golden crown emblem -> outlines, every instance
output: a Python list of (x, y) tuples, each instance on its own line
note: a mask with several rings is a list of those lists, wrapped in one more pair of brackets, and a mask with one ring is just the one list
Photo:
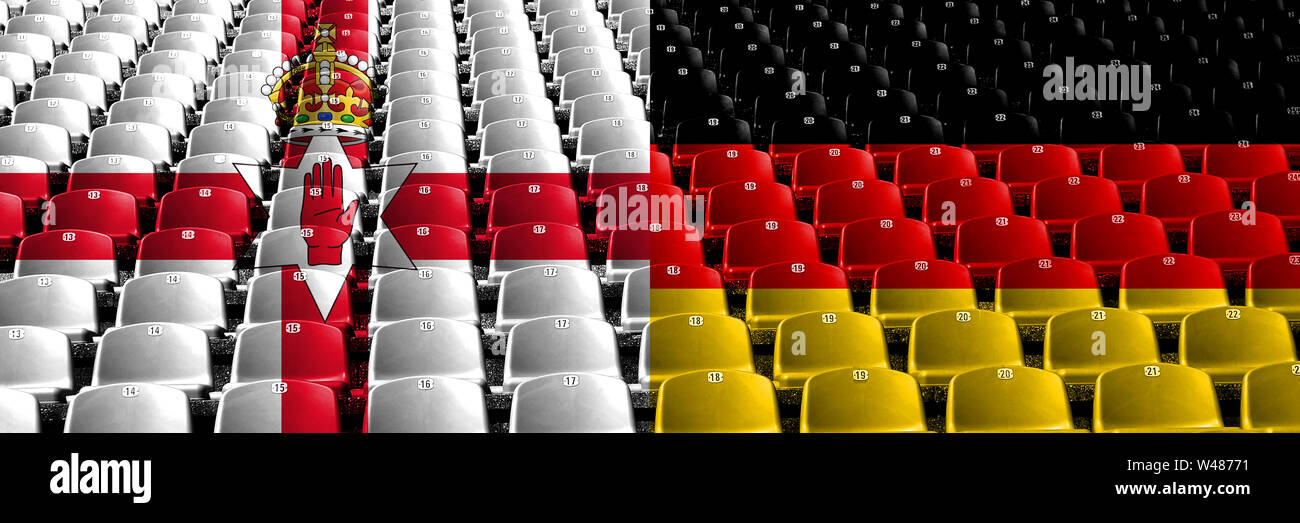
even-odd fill
[(335, 48), (336, 28), (334, 24), (319, 24), (315, 29), (314, 44), (308, 60), (302, 64), (296, 56), (293, 61), (285, 61), (268, 76), (261, 92), (274, 103), (280, 122), (299, 126), (322, 125), (344, 125), (368, 128), (371, 124), (372, 68), (365, 60), (353, 54)]

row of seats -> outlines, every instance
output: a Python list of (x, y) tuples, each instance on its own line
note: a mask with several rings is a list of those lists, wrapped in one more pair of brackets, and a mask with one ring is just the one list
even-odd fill
[[(1167, 432), (1294, 431), (1300, 429), (1300, 411), (1296, 407), (1300, 394), (1300, 363), (1284, 362), (1254, 368), (1244, 376), (1241, 398), (1241, 428), (1225, 427), (1214, 385), (1206, 372), (1190, 367), (1152, 361), (1109, 369), (1097, 377), (1091, 430), (1095, 432)], [(1035, 368), (1011, 364), (971, 369), (953, 376), (948, 389), (944, 430), (950, 432), (1087, 432), (1075, 424), (1063, 380), (1055, 373)], [(803, 386), (800, 432), (920, 432), (929, 429), (917, 381), (907, 374), (885, 368), (849, 368), (833, 369), (811, 376)], [(781, 432), (776, 392), (770, 380), (750, 372), (728, 369), (692, 371), (666, 380), (659, 391), (656, 432)]]

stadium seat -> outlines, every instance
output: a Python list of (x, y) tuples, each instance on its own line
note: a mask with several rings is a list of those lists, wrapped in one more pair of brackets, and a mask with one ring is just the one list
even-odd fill
[(844, 179), (825, 183), (819, 186), (815, 194), (813, 214), (813, 223), (819, 235), (823, 237), (839, 237), (844, 228), (850, 223), (868, 218), (891, 218), (902, 219), (905, 215), (901, 193), (895, 185), (885, 181), (873, 179)]
[(473, 276), (467, 273), (448, 268), (421, 268), (412, 270), (398, 270), (387, 273), (374, 284), (369, 321), (370, 330), (378, 329), (394, 321), (420, 317), (437, 317), (455, 320), (477, 325), (479, 321), (479, 314), (477, 290)]
[(349, 381), (346, 346), (341, 331), (325, 324), (312, 321), (281, 321), (257, 324), (239, 331), (236, 340), (229, 384), (226, 385), (226, 391), (248, 384), (264, 380), (299, 380), (327, 386), (338, 392), (348, 387)]
[(947, 178), (978, 178), (979, 176), (974, 154), (970, 150), (946, 146), (921, 146), (908, 149), (898, 154), (894, 169), (895, 176), (894, 180), (899, 186), (905, 198), (919, 198), (923, 196), (926, 186), (935, 181)]
[(123, 285), (118, 306), (117, 327), (149, 322), (172, 322), (198, 327), (212, 336), (219, 336), (228, 327), (225, 311), (225, 289), (221, 281), (213, 277), (200, 274), (180, 272), (168, 272), (135, 277)]
[(1034, 185), (1030, 196), (1031, 208), (1031, 216), (1045, 223), (1052, 235), (1071, 235), (1075, 224), (1082, 219), (1101, 214), (1117, 214), (1123, 212), (1123, 205), (1119, 189), (1113, 181), (1098, 177), (1073, 175), (1048, 178), (1042, 179)]
[(52, 329), (33, 326), (9, 326), (3, 328), (7, 337), (0, 341), (0, 389), (21, 391), (41, 401), (61, 401), (64, 395), (74, 390), (71, 344), (66, 335)]
[(932, 259), (928, 260), (902, 260), (884, 264), (876, 271), (872, 282), (871, 315), (879, 319), (886, 328), (911, 327), (916, 318), (932, 312), (953, 309), (975, 309), (976, 298), (969, 271), (962, 265), (942, 260)]
[(314, 269), (289, 268), (281, 270), (273, 270), (249, 279), (243, 324), (239, 324), (241, 329), (261, 323), (281, 321), (323, 321), (349, 334), (355, 324), (350, 297), (350, 288), (345, 277), (335, 273)]
[(1044, 258), (1028, 258), (1006, 264), (997, 273), (995, 296), (995, 310), (1012, 317), (1021, 326), (1046, 324), (1050, 318), (1060, 313), (1080, 309), (1102, 307), (1102, 297), (1094, 269), (1087, 263), (1073, 259), (1048, 257)]
[(653, 247), (651, 243), (660, 243), (652, 239), (653, 235), (662, 235), (663, 229), (657, 224), (652, 224), (651, 228), (660, 227), (658, 233), (654, 232), (649, 228), (645, 229), (626, 229), (611, 231), (607, 252), (605, 280), (610, 283), (620, 282), (624, 280), (631, 271), (649, 266)]
[(1213, 383), (1207, 373), (1191, 367), (1161, 363), (1131, 365), (1102, 372), (1097, 381), (1094, 403), (1093, 430), (1097, 432), (1171, 432), (1216, 430), (1224, 427)]
[(74, 229), (98, 232), (108, 236), (118, 245), (133, 244), (141, 235), (136, 200), (132, 195), (119, 191), (108, 189), (85, 189), (69, 191), (53, 196), (50, 200), (50, 208), (45, 230), (54, 231)]
[(82, 389), (69, 403), (64, 432), (69, 433), (187, 433), (192, 431), (189, 403), (183, 391), (163, 385), (144, 383), (122, 383), (108, 386)]
[(751, 329), (774, 329), (788, 317), (812, 311), (852, 312), (853, 306), (847, 278), (842, 270), (835, 265), (811, 262), (783, 263), (779, 262), (759, 267), (751, 273), (746, 304), (746, 322)]
[(237, 243), (246, 244), (251, 240), (252, 234), (251, 220), (247, 209), (249, 203), (246, 195), (234, 189), (218, 187), (192, 187), (178, 189), (164, 195), (159, 204), (158, 211), (158, 230), (185, 228), (204, 228), (224, 233)]
[(976, 178), (948, 178), (937, 180), (927, 185), (923, 191), (922, 218), (936, 234), (953, 234), (960, 225), (972, 219), (987, 216), (1009, 216), (1014, 214), (1012, 195), (1006, 184), (996, 180), (974, 177)]
[(1294, 432), (1300, 429), (1300, 410), (1296, 410), (1300, 403), (1300, 386), (1300, 365), (1292, 361), (1258, 367), (1244, 375), (1241, 397), (1241, 418), (1242, 428), (1248, 430), (1263, 430), (1281, 432)]
[(587, 199), (596, 199), (605, 188), (629, 182), (649, 182), (659, 184), (672, 184), (671, 163), (669, 157), (663, 153), (632, 149), (624, 149), (604, 152), (593, 157), (588, 176)]
[(1044, 369), (1058, 373), (1069, 384), (1094, 384), (1098, 375), (1106, 370), (1131, 365), (1155, 363), (1159, 361), (1159, 349), (1152, 321), (1143, 314), (1119, 309), (1098, 307), (1064, 312), (1051, 317), (1047, 323), (1044, 339)]
[(400, 378), (372, 388), (368, 397), (363, 431), (371, 433), (488, 433), (488, 415), (483, 392), (480, 386), (470, 382), (447, 377), (430, 375)]
[(666, 379), (701, 369), (729, 369), (753, 373), (754, 367), (748, 329), (741, 320), (723, 315), (686, 313), (658, 318), (651, 321), (644, 329), (640, 347), (639, 370), (640, 384), (644, 390), (656, 390)]
[(865, 314), (840, 311), (813, 311), (788, 317), (780, 323), (776, 335), (775, 359), (773, 365), (774, 382), (779, 387), (802, 387), (809, 378), (827, 371), (848, 367), (856, 369), (888, 369), (888, 364), (883, 327), (879, 321)]
[(947, 432), (1046, 432), (1074, 430), (1073, 419), (1067, 398), (1065, 384), (1060, 377), (1050, 372), (1030, 367), (1010, 365), (981, 368), (966, 371), (954, 376), (948, 390), (946, 414)]
[(576, 227), (580, 224), (577, 197), (573, 190), (567, 187), (544, 183), (521, 183), (498, 189), (494, 194), (487, 221), (487, 234), (489, 238), (508, 226), (534, 222), (552, 222)]
[(1160, 254), (1136, 258), (1124, 265), (1120, 281), (1119, 308), (1141, 313), (1147, 316), (1154, 322), (1181, 322), (1186, 315), (1203, 309), (1228, 305), (1228, 298), (1220, 268), (1213, 260), (1197, 256), (1181, 254)]
[(571, 266), (559, 265), (536, 265), (515, 270), (505, 275), (502, 279), (498, 296), (495, 329), (498, 333), (509, 333), (514, 326), (526, 320), (555, 315), (569, 315), (604, 321), (604, 311), (599, 278), (592, 272)]
[[(51, 194), (49, 183), (49, 168), (45, 162), (39, 159), (25, 156), (15, 156), (5, 155), (0, 157), (0, 191), (20, 198), (24, 207), (30, 209), (37, 209), (42, 201), (48, 200)], [(13, 203), (8, 203), (5, 208), (9, 208)]]
[(380, 199), (379, 222), (379, 230), (411, 225), (438, 225), (456, 229), (469, 233), (471, 229), (469, 206), (464, 192), (454, 187), (444, 185), (408, 183), (383, 193)]
[(909, 343), (908, 371), (922, 385), (944, 385), (955, 376), (966, 371), (992, 366), (1024, 365), (1019, 334), (1014, 320), (1009, 316), (994, 312), (975, 309), (969, 310), (952, 309), (929, 313), (918, 317), (913, 323)]
[(1187, 174), (1177, 174), (1151, 178), (1144, 183), (1142, 192), (1141, 213), (1160, 218), (1168, 231), (1186, 231), (1195, 217), (1214, 211), (1229, 210), (1234, 207), (1228, 184), (1224, 179), (1207, 175)]
[(0, 325), (25, 325), (43, 327), (58, 331), (75, 341), (89, 341), (93, 334), (99, 332), (99, 318), (94, 286), (88, 281), (71, 276), (55, 275), (31, 275), (0, 281)]
[(1257, 308), (1224, 306), (1210, 308), (1189, 314), (1183, 321), (1180, 337), (1180, 363), (1203, 370), (1218, 382), (1238, 383), (1250, 369), (1269, 364), (1297, 360), (1289, 324), (1285, 317), (1278, 313)]
[(158, 199), (157, 183), (152, 162), (144, 158), (116, 155), (106, 155), (86, 158), (73, 163), (68, 182), (68, 190), (95, 189), (108, 189), (120, 191), (132, 195), (141, 207), (152, 207)]
[(715, 186), (736, 181), (774, 182), (775, 178), (772, 158), (765, 153), (751, 149), (714, 149), (696, 155), (692, 163), (689, 190), (690, 195), (704, 195)]
[(207, 334), (198, 328), (176, 323), (159, 322), (138, 324), (108, 329), (100, 340), (90, 386), (99, 386), (137, 382), (164, 385), (184, 391), (190, 398), (203, 399), (213, 385)]
[(1091, 264), (1099, 275), (1117, 275), (1128, 261), (1145, 256), (1163, 254), (1170, 251), (1164, 225), (1158, 218), (1134, 213), (1097, 214), (1078, 220), (1074, 225), (1071, 243), (1071, 257)]
[(546, 222), (534, 223), (521, 223), (501, 228), (493, 238), (491, 257), (489, 263), (488, 281), (492, 283), (499, 282), (512, 271), (538, 265), (561, 265), (583, 270), (589, 269), (585, 237), (580, 229), (574, 225)]
[(63, 171), (72, 163), (71, 138), (67, 130), (54, 125), (38, 123), (25, 124), (0, 127), (0, 154), (16, 157), (28, 157), (44, 162), (50, 171)]
[(1007, 184), (1017, 201), (1022, 202), (1027, 201), (1037, 182), (1059, 176), (1080, 176), (1082, 173), (1080, 160), (1075, 150), (1067, 146), (1049, 144), (1041, 145), (1026, 144), (1007, 148), (998, 155), (996, 171), (996, 179)]
[(1300, 229), (1300, 173), (1288, 172), (1281, 172), (1256, 178), (1253, 183), (1251, 199), (1255, 207), (1259, 211), (1270, 213), (1282, 220), (1284, 226), (1289, 229)]
[(376, 232), (370, 282), (371, 286), (382, 275), (396, 270), (432, 267), (449, 269), (472, 274), (473, 268), (470, 256), (468, 238), (464, 232), (449, 227), (432, 225), (409, 225)]
[(1191, 223), (1188, 239), (1188, 253), (1214, 259), (1225, 272), (1234, 271), (1239, 272), (1246, 271), (1251, 263), (1257, 259), (1288, 252), (1287, 236), (1282, 221), (1270, 213), (1246, 211), (1220, 211), (1197, 216)]
[(223, 393), (217, 412), (215, 427), (215, 433), (338, 433), (340, 429), (335, 392), (328, 387), (310, 382), (291, 380), (268, 380), (245, 384)]
[(650, 302), (650, 315), (652, 319), (690, 312), (705, 314), (727, 315), (728, 311), (722, 276), (716, 271), (703, 265), (681, 264), (656, 264), (651, 266), (650, 286), (652, 295)]
[(873, 155), (860, 149), (827, 147), (805, 151), (796, 156), (793, 165), (793, 187), (796, 198), (810, 198), (816, 195), (820, 187), (831, 182), (846, 180), (863, 180), (876, 178), (876, 170)]
[(1270, 310), (1282, 314), (1292, 321), (1300, 320), (1300, 255), (1287, 253), (1261, 258), (1251, 263), (1246, 280), (1246, 305)]
[(1099, 177), (1114, 180), (1119, 187), (1125, 202), (1136, 202), (1140, 199), (1143, 184), (1150, 179), (1172, 174), (1181, 174), (1186, 171), (1181, 154), (1176, 145), (1136, 143), (1138, 144), (1116, 144), (1107, 146), (1102, 149), (1098, 166)]
[(1204, 173), (1224, 178), (1234, 192), (1248, 193), (1255, 179), (1268, 175), (1290, 171), (1286, 150), (1280, 144), (1254, 144), (1246, 142), (1231, 144), (1209, 144), (1205, 146), (1202, 167)]
[(237, 279), (235, 253), (230, 236), (220, 231), (202, 228), (179, 228), (162, 230), (147, 234), (140, 242), (135, 267), (135, 276), (172, 272), (187, 272), (201, 274), (218, 278), (229, 288), (233, 288)]
[(803, 389), (800, 432), (918, 432), (926, 430), (926, 420), (917, 383), (910, 375), (883, 367), (872, 366), (872, 368), (843, 368), (822, 372), (808, 377)]
[(368, 370), (368, 385), (372, 388), (404, 378), (420, 376), (439, 376), (472, 382), (481, 386), (486, 383), (484, 357), (480, 342), (480, 330), (474, 325), (449, 319), (427, 317), (393, 321), (381, 329), (371, 330), (371, 346)]
[(37, 399), (30, 394), (19, 390), (0, 387), (0, 433), (10, 434), (23, 433), (40, 433), (40, 420), (39, 405)]
[[(814, 228), (807, 223), (790, 220), (771, 220), (755, 219), (734, 225), (727, 231), (723, 256), (722, 273), (728, 281), (748, 282), (751, 273), (759, 267), (775, 263), (817, 262), (821, 259)], [(781, 245), (782, 249), (769, 249), (770, 245)]]
[(15, 277), (43, 274), (57, 274), (77, 277), (94, 283), (97, 288), (106, 290), (119, 283), (116, 259), (112, 239), (106, 235), (86, 230), (63, 230), (35, 234), (23, 239), (18, 250), (14, 271)]
[(466, 160), (463, 155), (442, 151), (413, 151), (386, 158), (384, 162), (384, 173), (381, 186), (384, 192), (401, 186), (406, 183), (426, 183), (448, 185), (469, 193), (469, 185)]
[(619, 377), (577, 372), (567, 372), (536, 377), (519, 384), (514, 393), (511, 408), (510, 433), (627, 433), (634, 432), (631, 398), (626, 385)]
[(1032, 257), (1043, 258), (1050, 257), (1053, 252), (1051, 240), (1046, 225), (1036, 219), (1013, 215), (1009, 216), (990, 216), (968, 220), (957, 227), (955, 246), (955, 261), (966, 265), (975, 278), (995, 276), (1001, 267), (1008, 263)]
[[(703, 370), (681, 374), (665, 381), (659, 391), (654, 430), (659, 433), (689, 432), (766, 433), (778, 433), (780, 429), (775, 390), (768, 379), (748, 371), (728, 370)], [(723, 411), (726, 416), (718, 416)]]
[(705, 238), (723, 238), (731, 226), (747, 221), (761, 219), (794, 221), (796, 217), (794, 196), (788, 186), (778, 183), (746, 181), (738, 181), (717, 185), (708, 191), (705, 220)]

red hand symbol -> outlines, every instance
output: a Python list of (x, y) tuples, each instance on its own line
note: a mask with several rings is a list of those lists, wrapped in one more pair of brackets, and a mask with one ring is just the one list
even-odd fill
[(331, 160), (327, 159), (314, 165), (311, 174), (304, 175), (304, 190), (300, 218), (304, 241), (308, 244), (308, 263), (312, 265), (328, 264), (336, 265), (341, 263), (342, 248), (349, 239), (358, 205), (354, 199), (344, 209), (343, 204), (344, 193), (342, 187), (343, 181), (342, 168), (333, 164)]

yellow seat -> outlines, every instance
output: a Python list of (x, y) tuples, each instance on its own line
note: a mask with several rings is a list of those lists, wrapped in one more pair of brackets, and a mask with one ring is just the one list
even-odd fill
[(1088, 263), (1067, 258), (1029, 258), (1004, 265), (998, 273), (995, 295), (995, 310), (1012, 317), (1020, 325), (1043, 325), (1055, 314), (1078, 309), (1102, 307), (1102, 299), (1094, 269)]
[(1244, 376), (1241, 401), (1241, 417), (1243, 429), (1293, 432), (1300, 432), (1300, 362), (1284, 362), (1256, 368)]
[(954, 375), (969, 370), (993, 366), (1023, 366), (1023, 357), (1019, 334), (1014, 320), (1006, 315), (990, 311), (972, 309), (934, 312), (917, 318), (912, 326), (909, 348), (909, 372), (922, 385), (946, 385)]
[(1179, 357), (1182, 364), (1198, 368), (1210, 374), (1215, 382), (1240, 383), (1244, 374), (1254, 368), (1269, 364), (1296, 360), (1294, 342), (1288, 320), (1279, 313), (1252, 307), (1215, 307), (1188, 315), (1184, 321), (1180, 333)]
[(908, 374), (883, 368), (843, 368), (824, 372), (808, 378), (804, 386), (801, 411), (801, 433), (821, 432), (913, 432), (926, 431), (926, 421), (918, 385)]
[(1182, 254), (1158, 254), (1135, 259), (1125, 264), (1122, 270), (1119, 294), (1119, 308), (1145, 314), (1154, 322), (1161, 323), (1180, 322), (1188, 314), (1207, 308), (1230, 305), (1228, 296), (1219, 266), (1214, 260), (1198, 256)]
[(697, 265), (683, 265), (666, 264), (652, 266), (650, 298), (650, 310), (651, 320), (672, 315), (686, 313), (728, 315), (727, 299), (721, 275), (708, 267)]
[(916, 318), (935, 311), (954, 309), (973, 309), (977, 307), (976, 295), (969, 271), (965, 266), (944, 260), (905, 260), (884, 265), (878, 269), (873, 280), (870, 302), (871, 315), (880, 320), (886, 328), (910, 327)]
[(1300, 321), (1300, 254), (1286, 253), (1258, 259), (1250, 264), (1246, 287), (1246, 305), (1267, 309), (1283, 314), (1291, 321)]
[(1099, 376), (1095, 390), (1093, 423), (1095, 432), (1119, 432), (1123, 431), (1158, 432), (1221, 430), (1223, 425), (1215, 389), (1209, 374), (1197, 369), (1181, 365), (1157, 363), (1132, 365), (1106, 371)]
[(838, 266), (822, 263), (789, 263), (783, 262), (763, 266), (753, 271), (750, 279), (746, 310), (746, 322), (751, 329), (775, 329), (782, 320), (794, 315), (812, 311), (852, 312), (853, 305), (846, 275)]
[(649, 321), (643, 332), (639, 361), (640, 382), (644, 390), (654, 390), (667, 379), (679, 374), (706, 369), (724, 369), (754, 372), (754, 367), (748, 329), (743, 321), (729, 316), (708, 314), (679, 314)]
[(655, 430), (660, 433), (691, 432), (724, 433), (780, 433), (780, 422), (775, 391), (772, 383), (761, 375), (731, 370), (703, 370), (678, 375), (663, 382), (658, 394)]
[(1074, 431), (1071, 412), (1063, 380), (1054, 373), (1030, 367), (1016, 366), (994, 366), (966, 371), (952, 378), (947, 397), (946, 426), (947, 432), (1017, 432), (1040, 431)]
[(1138, 364), (1150, 364), (1159, 362), (1159, 349), (1153, 323), (1145, 315), (1119, 309), (1098, 307), (1065, 312), (1054, 316), (1047, 322), (1044, 347), (1044, 369), (1057, 373), (1069, 384), (1095, 384), (1098, 375), (1109, 369)]
[(778, 328), (773, 371), (774, 380), (778, 387), (801, 387), (810, 376), (829, 370), (847, 367), (864, 368), (888, 368), (887, 348), (881, 323), (874, 318), (863, 314), (851, 312), (810, 312), (792, 316), (781, 322)]

